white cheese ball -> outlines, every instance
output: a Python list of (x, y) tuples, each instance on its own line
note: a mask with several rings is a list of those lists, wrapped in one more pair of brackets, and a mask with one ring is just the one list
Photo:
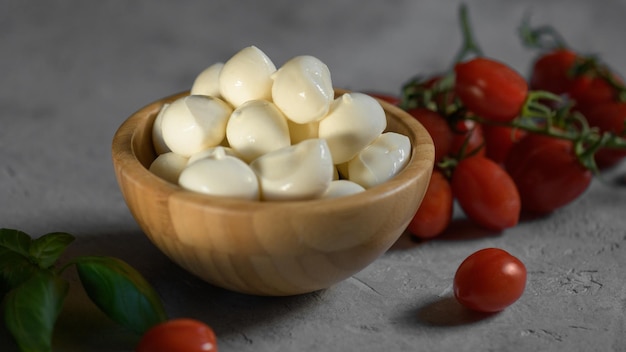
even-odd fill
[(388, 132), (382, 134), (371, 144), (365, 148), (353, 159), (348, 162), (348, 171), (350, 180), (361, 185), (365, 188), (370, 188), (386, 181), (390, 179), (403, 169), (409, 161), (411, 152), (411, 145), (408, 137), (394, 132)]
[(365, 191), (365, 188), (358, 184), (354, 182), (347, 180), (333, 180), (329, 186), (327, 190), (320, 198), (322, 199), (331, 198), (335, 198), (354, 194), (359, 193)]
[(319, 122), (318, 136), (327, 141), (335, 164), (340, 164), (348, 161), (355, 157), (357, 153), (372, 142), (383, 132), (386, 127), (386, 115), (381, 105), (375, 99), (368, 95), (361, 93), (347, 93), (334, 100), (327, 116)]
[(334, 92), (330, 72), (327, 66), (318, 59), (312, 56), (305, 55), (292, 58), (276, 71), (272, 77), (274, 81), (272, 88), (272, 100), (291, 121), (302, 124), (318, 121), (324, 117), (328, 112), (330, 105), (334, 99)]
[(167, 181), (172, 183), (177, 184), (179, 176), (183, 169), (187, 166), (188, 160), (187, 158), (178, 154), (172, 152), (168, 152), (159, 155), (151, 164), (149, 170), (154, 174)]
[(290, 145), (290, 136), (286, 118), (274, 104), (268, 101), (262, 100), (251, 100), (236, 108), (231, 115), (226, 127), (226, 136), (229, 146), (235, 150), (241, 156), (244, 161), (249, 162), (264, 154)]
[(171, 151), (163, 139), (162, 132), (162, 117), (165, 110), (170, 104), (165, 103), (161, 108), (157, 116), (154, 121), (152, 131), (152, 137), (153, 145), (157, 154), (158, 155), (166, 153)]
[(237, 153), (230, 147), (219, 145), (221, 146), (212, 147), (199, 152), (192, 155), (188, 160), (188, 165), (193, 163), (204, 158), (211, 157), (216, 153), (220, 153), (219, 149), (221, 148), (226, 155), (235, 157), (241, 159), (241, 156)]
[(161, 128), (164, 141), (171, 151), (187, 157), (210, 147), (218, 145), (225, 137), (226, 124), (233, 109), (226, 103), (218, 98), (200, 95), (190, 95), (176, 100), (166, 109), (162, 117)]
[(231, 156), (226, 155), (223, 149), (217, 147), (216, 150), (211, 156), (200, 159), (189, 165), (181, 172), (178, 181), (181, 187), (193, 191), (205, 194), (251, 200), (259, 200), (259, 186), (257, 178), (255, 174), (247, 164), (241, 160)]
[(271, 100), (272, 81), (271, 76), (276, 70), (275, 66), (268, 56), (255, 46), (251, 46), (243, 49), (230, 58), (224, 65), (221, 70), (219, 77), (219, 90), (222, 97), (233, 106), (237, 107), (249, 100)]
[(195, 79), (191, 88), (190, 95), (205, 95), (209, 96), (220, 97), (219, 82), (219, 76), (224, 63), (219, 62), (210, 66), (201, 72)]
[(250, 165), (259, 178), (261, 193), (261, 199), (270, 201), (277, 200), (303, 200), (317, 198), (327, 190), (333, 178), (333, 165), (328, 146), (325, 140), (317, 139), (312, 139), (271, 152), (256, 159)]

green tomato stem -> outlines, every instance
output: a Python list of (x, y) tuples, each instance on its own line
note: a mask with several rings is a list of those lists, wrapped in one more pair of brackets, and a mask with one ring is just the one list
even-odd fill
[(458, 63), (462, 61), (468, 56), (472, 54), (479, 56), (483, 56), (483, 53), (476, 41), (472, 31), (469, 19), (467, 7), (465, 4), (461, 4), (459, 11), (459, 17), (461, 28), (462, 35), (463, 39), (463, 44), (460, 50), (455, 57), (453, 64)]
[(526, 14), (522, 20), (521, 24), (518, 30), (523, 45), (529, 48), (544, 50), (552, 50), (568, 48), (566, 41), (554, 27), (547, 25), (536, 27), (533, 28), (530, 24), (530, 14)]

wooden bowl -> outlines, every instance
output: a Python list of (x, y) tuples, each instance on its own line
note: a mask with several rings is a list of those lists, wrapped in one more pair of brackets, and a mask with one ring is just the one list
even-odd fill
[(403, 232), (418, 208), (428, 185), (433, 166), (434, 147), (430, 136), (423, 126), (401, 109), (381, 101), (388, 120), (387, 130), (408, 135), (412, 144), (412, 155), (406, 168), (392, 179), (358, 194), (332, 199), (300, 201), (266, 202), (231, 199), (205, 195), (185, 190), (152, 174), (148, 168), (156, 156), (152, 142), (152, 124), (161, 106), (189, 93), (180, 93), (151, 103), (130, 116), (115, 133), (112, 144), (112, 158), (118, 184), (131, 213), (150, 240), (171, 259), (185, 269), (212, 284), (231, 290), (249, 294), (279, 296), (306, 293), (329, 287), (363, 269), (391, 247)]

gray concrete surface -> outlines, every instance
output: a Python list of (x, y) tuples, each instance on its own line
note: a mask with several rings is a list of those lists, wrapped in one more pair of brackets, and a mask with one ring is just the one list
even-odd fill
[[(291, 1), (58, 1), (54, 2), (2, 0), (0, 6), (0, 227), (21, 229), (36, 236), (53, 231), (67, 231), (78, 237), (66, 255), (99, 254), (118, 256), (138, 268), (161, 294), (170, 315), (200, 318), (214, 327), (221, 351), (626, 351), (626, 273), (626, 188), (612, 182), (626, 171), (626, 164), (606, 174), (603, 182), (596, 180), (583, 197), (546, 218), (530, 220), (500, 234), (487, 233), (467, 223), (459, 212), (453, 228), (443, 238), (419, 244), (404, 237), (387, 253), (360, 273), (326, 290), (296, 297), (268, 298), (247, 296), (212, 287), (175, 266), (145, 238), (130, 215), (116, 186), (110, 159), (110, 141), (116, 129), (129, 114), (154, 99), (189, 88), (194, 76), (211, 63), (224, 60), (246, 45), (257, 45), (278, 64), (295, 55), (312, 54), (328, 64), (336, 86), (350, 89), (396, 92), (405, 80), (417, 73), (432, 73), (446, 68), (460, 43), (457, 21), (458, 1), (445, 0), (368, 2), (355, 0)], [(533, 54), (520, 46), (515, 31), (525, 11), (532, 11), (535, 23), (553, 23), (576, 49), (599, 54), (622, 75), (626, 73), (626, 46), (624, 42), (626, 1), (514, 1), (468, 1), (474, 27), (485, 52), (526, 73)], [(452, 278), (458, 265), (471, 252), (489, 246), (505, 248), (525, 262), (529, 271), (527, 291), (517, 303), (497, 315), (481, 316), (466, 313), (451, 297)], [(55, 351), (131, 351), (138, 338), (103, 317), (79, 289), (73, 289), (55, 331)], [(5, 336), (0, 349), (6, 352), (8, 343)]]

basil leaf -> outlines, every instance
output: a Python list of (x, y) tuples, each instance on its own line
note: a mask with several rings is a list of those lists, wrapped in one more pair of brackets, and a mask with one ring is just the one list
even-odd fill
[(22, 352), (33, 351), (42, 352), (51, 351), (51, 342), (54, 325), (62, 307), (69, 288), (68, 282), (46, 270), (40, 270), (28, 280), (7, 294), (4, 303), (4, 319), (8, 329), (16, 341)]
[(57, 260), (70, 243), (74, 242), (74, 236), (66, 233), (58, 232), (46, 234), (32, 241), (29, 251), (30, 256), (37, 262), (40, 267), (45, 269), (51, 267)]
[(4, 248), (20, 254), (25, 257), (29, 257), (29, 250), (31, 242), (31, 237), (27, 234), (23, 232), (18, 230), (2, 228), (0, 231), (0, 248)]
[(89, 297), (101, 310), (113, 320), (141, 335), (151, 327), (167, 319), (163, 305), (157, 293), (141, 274), (125, 262), (117, 258), (94, 256), (77, 257), (75, 261), (80, 279)]
[(16, 252), (4, 248), (0, 248), (0, 298), (4, 296), (9, 291), (15, 288), (32, 277), (40, 269), (27, 258)]

